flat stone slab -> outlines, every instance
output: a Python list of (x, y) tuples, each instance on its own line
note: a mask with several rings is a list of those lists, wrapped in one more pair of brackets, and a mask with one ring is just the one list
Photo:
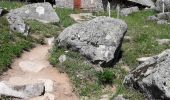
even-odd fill
[(40, 63), (29, 61), (23, 61), (19, 63), (19, 67), (25, 72), (38, 72), (42, 70), (42, 69), (46, 67), (46, 66)]

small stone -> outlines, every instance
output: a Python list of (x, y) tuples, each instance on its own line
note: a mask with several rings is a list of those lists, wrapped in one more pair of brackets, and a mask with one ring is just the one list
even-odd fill
[(161, 45), (169, 45), (170, 43), (170, 39), (157, 39), (158, 44)]
[(141, 57), (143, 58), (139, 58), (136, 60), (140, 63), (142, 63), (152, 58), (150, 57)]
[(42, 69), (46, 67), (46, 66), (40, 63), (40, 64), (36, 62), (36, 63), (32, 61), (23, 61), (19, 63), (19, 66), (23, 71), (28, 72), (38, 72), (42, 70)]
[(100, 100), (110, 100), (109, 95), (105, 94), (106, 95), (102, 95)]
[(124, 41), (129, 42), (132, 40), (132, 37), (128, 36), (125, 36), (124, 39)]
[(112, 100), (127, 100), (122, 96), (124, 95), (119, 95)]
[(45, 43), (50, 46), (52, 46), (54, 41), (54, 37), (50, 38), (46, 38), (45, 40)]
[(157, 24), (160, 25), (164, 24), (168, 24), (168, 21), (166, 20), (161, 20), (157, 21)]
[(65, 62), (67, 58), (66, 59), (66, 55), (61, 55), (59, 58), (59, 62), (61, 63)]
[(152, 21), (158, 21), (160, 19), (155, 16), (149, 16), (147, 19), (147, 20)]

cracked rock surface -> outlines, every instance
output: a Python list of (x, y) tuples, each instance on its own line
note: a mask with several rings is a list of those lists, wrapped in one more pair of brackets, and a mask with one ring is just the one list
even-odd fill
[(131, 72), (130, 73), (130, 74), (125, 77), (124, 84), (129, 87), (134, 88), (141, 91), (141, 92), (145, 93), (147, 97), (151, 99), (162, 100), (169, 100), (170, 98), (170, 66), (170, 49), (164, 51), (158, 55), (154, 56), (140, 64), (136, 69)]

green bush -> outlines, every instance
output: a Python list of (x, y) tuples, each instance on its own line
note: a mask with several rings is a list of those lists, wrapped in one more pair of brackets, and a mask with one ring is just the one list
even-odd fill
[(99, 72), (97, 76), (98, 76), (99, 83), (104, 85), (107, 84), (113, 84), (114, 80), (116, 77), (112, 70), (106, 69), (108, 70), (101, 71)]

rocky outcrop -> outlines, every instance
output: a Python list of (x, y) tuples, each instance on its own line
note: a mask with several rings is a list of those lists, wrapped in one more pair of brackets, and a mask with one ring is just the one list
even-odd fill
[(7, 15), (7, 19), (10, 25), (11, 30), (14, 31), (21, 33), (25, 34), (23, 35), (28, 35), (29, 29), (29, 28), (24, 22), (24, 21), (29, 19), (33, 20), (37, 20), (44, 23), (52, 23), (59, 22), (59, 18), (55, 11), (49, 3), (36, 3), (34, 4), (30, 4), (14, 10), (10, 11), (11, 12)]
[[(157, 0), (156, 3), (156, 9), (155, 7), (156, 11), (161, 12), (162, 12), (163, 6), (162, 8), (163, 4), (163, 1), (161, 0)], [(170, 0), (164, 0), (165, 7), (165, 11), (168, 12), (170, 12)]]
[(89, 60), (94, 63), (100, 64), (102, 66), (113, 64), (113, 61), (116, 61), (119, 55), (119, 53), (123, 38), (127, 30), (127, 25), (124, 21), (107, 17), (103, 17), (101, 16), (89, 21), (83, 23), (77, 24), (75, 24), (67, 28), (58, 36), (56, 44), (62, 47), (66, 47), (72, 50), (78, 51), (79, 52), (83, 55)]
[(169, 74), (170, 70), (170, 49), (164, 51), (160, 54), (155, 56), (153, 56), (149, 59), (140, 64), (136, 69), (131, 72), (130, 73), (130, 74), (125, 77), (124, 84), (129, 87), (134, 88), (141, 91), (141, 92), (145, 93), (146, 96), (151, 99), (162, 100), (169, 100), (170, 98), (170, 72)]
[(120, 11), (120, 15), (123, 16), (129, 16), (127, 15), (131, 14), (135, 12), (138, 12), (139, 10), (139, 8), (137, 7), (131, 7), (129, 8), (124, 8)]

